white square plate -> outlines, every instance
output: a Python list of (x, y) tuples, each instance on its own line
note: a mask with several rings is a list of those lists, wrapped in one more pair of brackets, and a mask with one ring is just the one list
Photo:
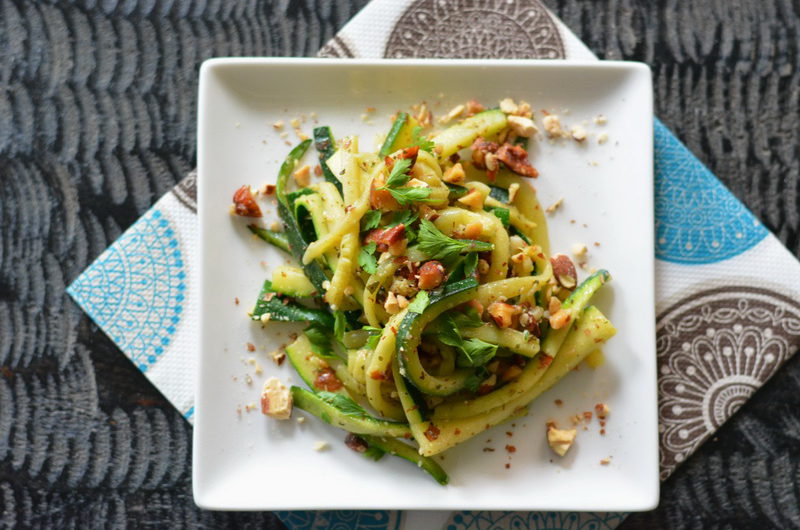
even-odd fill
[[(574, 63), (557, 61), (351, 61), (300, 59), (218, 59), (204, 62), (200, 77), (198, 156), (201, 261), (200, 354), (194, 437), (193, 481), (196, 504), (213, 509), (479, 509), (504, 510), (644, 510), (656, 507), (659, 492), (654, 307), (652, 104), (650, 72), (644, 64), (617, 62)], [(246, 317), (271, 266), (285, 262), (286, 256), (250, 236), (243, 221), (228, 214), (233, 191), (241, 185), (273, 182), (280, 164), (297, 138), (289, 122), (302, 114), (308, 118), (300, 127), (309, 135), (316, 123), (330, 125), (336, 137), (358, 133), (362, 150), (371, 150), (378, 134), (388, 130), (390, 113), (425, 100), (439, 117), (457, 103), (473, 98), (490, 105), (506, 96), (531, 102), (541, 125), (541, 108), (560, 115), (564, 125), (582, 125), (590, 132), (586, 142), (540, 140), (532, 143), (530, 159), (542, 174), (534, 182), (543, 206), (564, 197), (563, 207), (549, 217), (552, 252), (568, 252), (576, 241), (589, 245), (589, 266), (608, 269), (614, 278), (595, 301), (619, 331), (605, 348), (606, 364), (595, 370), (581, 367), (536, 401), (527, 417), (499, 426), (448, 452), (443, 463), (452, 480), (445, 488), (405, 461), (388, 457), (375, 464), (343, 445), (344, 433), (313, 418), (303, 423), (274, 421), (246, 407), (258, 403), (261, 384), (270, 375), (302, 385), (287, 363), (278, 368), (267, 354), (288, 341), (289, 326), (272, 324), (264, 331)], [(604, 436), (594, 419), (564, 459), (554, 456), (544, 439), (547, 420), (570, 426), (570, 416), (593, 408), (600, 401), (612, 408)], [(286, 140), (271, 125), (280, 119), (286, 123)], [(315, 441), (330, 442), (328, 451), (313, 451)], [(257, 375), (248, 359), (253, 356), (265, 371)], [(599, 113), (609, 117), (605, 126), (592, 121)], [(247, 352), (248, 341), (258, 346), (255, 353)], [(517, 448), (511, 455), (503, 448), (509, 443)], [(607, 133), (608, 142), (598, 143), (600, 133)], [(317, 163), (312, 148), (307, 163)], [(364, 117), (367, 106), (378, 109)]]

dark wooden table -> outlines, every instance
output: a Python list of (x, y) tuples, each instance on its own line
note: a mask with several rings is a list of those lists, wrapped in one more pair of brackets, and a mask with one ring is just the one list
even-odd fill
[[(272, 514), (207, 513), (196, 508), (191, 498), (191, 428), (63, 292), (67, 284), (194, 165), (197, 70), (203, 58), (230, 55), (311, 55), (364, 4), (365, 0), (246, 1), (242, 0), (64, 0), (60, 1), (0, 0), (0, 377), (0, 522), (24, 527), (189, 526), (281, 527)], [(657, 113), (796, 255), (800, 249), (798, 189), (800, 182), (800, 0), (595, 0), (550, 0), (546, 3), (602, 58), (643, 60), (653, 66)], [(793, 360), (663, 486), (660, 509), (628, 518), (626, 528), (783, 527), (800, 524), (800, 358)]]

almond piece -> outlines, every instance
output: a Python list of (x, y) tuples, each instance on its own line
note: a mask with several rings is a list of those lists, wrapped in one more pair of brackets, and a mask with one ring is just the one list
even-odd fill
[(445, 171), (442, 177), (445, 182), (453, 184), (460, 184), (464, 182), (465, 178), (465, 173), (463, 167), (461, 163), (456, 163), (455, 165)]
[(555, 453), (563, 457), (567, 452), (575, 441), (577, 434), (577, 429), (558, 429), (552, 424), (548, 424), (547, 437), (548, 444)]
[(293, 405), (292, 396), (288, 388), (278, 379), (274, 377), (270, 377), (263, 385), (261, 396), (261, 405), (262, 413), (278, 420), (285, 420), (290, 418)]
[(474, 210), (482, 210), (484, 202), (484, 197), (478, 189), (472, 188), (467, 194), (457, 200), (459, 202), (465, 205)]
[(554, 276), (559, 284), (566, 289), (571, 290), (575, 288), (577, 284), (577, 275), (575, 266), (571, 259), (566, 254), (556, 254), (550, 258)]
[(513, 323), (513, 319), (519, 312), (519, 308), (510, 304), (503, 302), (494, 302), (488, 306), (487, 311), (498, 327), (503, 328), (511, 327)]

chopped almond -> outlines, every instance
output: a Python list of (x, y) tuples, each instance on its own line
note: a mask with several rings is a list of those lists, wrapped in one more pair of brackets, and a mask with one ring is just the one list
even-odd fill
[(480, 103), (476, 100), (472, 99), (467, 102), (466, 106), (467, 112), (467, 116), (471, 116), (484, 111), (485, 107)]
[(419, 275), (418, 288), (426, 290), (434, 289), (440, 286), (444, 281), (446, 272), (444, 267), (441, 262), (435, 260), (431, 260), (422, 265), (419, 270)]
[(519, 308), (510, 304), (503, 302), (494, 302), (488, 306), (487, 311), (499, 328), (507, 328), (512, 326), (514, 317), (519, 313)]
[(236, 215), (247, 217), (262, 217), (262, 213), (260, 208), (254, 198), (252, 191), (249, 186), (244, 185), (235, 192), (233, 199), (234, 206), (233, 210)]
[(399, 294), (397, 295), (396, 296), (397, 300), (399, 309), (402, 310), (409, 306), (409, 300), (404, 296)]
[(548, 444), (555, 453), (563, 457), (567, 452), (575, 441), (577, 434), (577, 429), (558, 429), (554, 424), (548, 424), (547, 435)]
[(610, 409), (607, 404), (603, 403), (599, 403), (595, 405), (595, 411), (598, 418), (602, 420), (608, 416)]
[(304, 165), (293, 173), (293, 176), (298, 186), (302, 188), (307, 187), (310, 183), (310, 177), (311, 169), (309, 165)]
[(518, 183), (514, 183), (510, 184), (508, 189), (509, 195), (509, 203), (513, 203), (516, 196), (520, 188), (520, 184)]
[(459, 202), (465, 205), (474, 210), (482, 210), (484, 203), (484, 197), (482, 193), (477, 189), (473, 188), (464, 196), (458, 199), (458, 203)]
[(538, 133), (538, 129), (532, 120), (528, 118), (519, 116), (508, 116), (508, 122), (510, 127), (518, 136), (528, 138)]
[(554, 314), (551, 314), (549, 320), (550, 324), (553, 329), (560, 329), (567, 325), (571, 318), (571, 313), (569, 310), (561, 309)]
[(585, 128), (580, 125), (572, 126), (570, 133), (573, 139), (578, 142), (582, 142), (586, 140), (587, 136), (587, 132)]
[(564, 201), (564, 197), (560, 198), (551, 205), (547, 207), (545, 211), (547, 214), (551, 214), (555, 212), (556, 210), (560, 208)]
[(549, 303), (548, 310), (549, 310), (551, 314), (555, 314), (557, 312), (561, 309), (561, 301), (557, 297), (553, 296), (549, 299)]
[(439, 119), (440, 124), (446, 124), (458, 117), (463, 113), (466, 107), (462, 104), (459, 104), (451, 109), (448, 113)]
[(543, 124), (548, 136), (552, 138), (556, 138), (563, 137), (565, 133), (564, 132), (561, 125), (560, 120), (558, 115), (550, 114), (543, 118)]
[(261, 405), (262, 413), (279, 420), (285, 420), (290, 418), (292, 411), (292, 396), (288, 388), (277, 378), (271, 376), (264, 384), (261, 396)]
[(400, 311), (399, 303), (396, 296), (393, 292), (389, 291), (386, 300), (384, 304), (384, 308), (389, 314), (393, 315), (399, 313)]
[(465, 173), (463, 167), (461, 163), (456, 163), (455, 165), (447, 169), (443, 174), (443, 180), (448, 183), (455, 184), (460, 184), (464, 182), (465, 178)]
[(549, 258), (553, 269), (553, 274), (558, 283), (563, 287), (570, 290), (575, 288), (577, 284), (577, 275), (574, 263), (572, 261), (569, 257), (563, 254), (557, 254)]
[(474, 222), (469, 224), (465, 227), (463, 232), (463, 236), (468, 239), (476, 239), (482, 235), (483, 230), (483, 226), (481, 222)]
[(499, 107), (502, 112), (506, 114), (515, 114), (518, 110), (518, 106), (514, 100), (510, 98), (505, 98), (499, 102)]

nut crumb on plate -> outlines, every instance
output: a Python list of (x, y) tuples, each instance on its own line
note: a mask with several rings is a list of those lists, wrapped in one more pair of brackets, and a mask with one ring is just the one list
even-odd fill
[(318, 452), (327, 450), (330, 446), (329, 442), (323, 441), (316, 441), (313, 446), (313, 449)]
[(542, 122), (545, 130), (550, 138), (559, 138), (564, 136), (566, 134), (562, 128), (559, 116), (552, 114), (548, 114), (543, 118)]
[(607, 457), (600, 460), (600, 464), (605, 466), (609, 465), (611, 461), (611, 457)]
[(608, 134), (604, 132), (600, 134), (599, 134), (597, 138), (597, 143), (602, 145), (608, 141)]
[(555, 453), (563, 457), (571, 447), (575, 440), (577, 435), (577, 429), (557, 429), (554, 423), (549, 423), (547, 430), (547, 438), (548, 444)]
[(583, 142), (587, 137), (587, 132), (585, 128), (581, 125), (577, 125), (572, 127), (570, 132), (571, 136), (575, 141), (579, 142)]
[(606, 418), (609, 414), (610, 410), (609, 406), (605, 403), (599, 403), (595, 405), (595, 410), (597, 418), (602, 420)]
[(270, 377), (264, 384), (261, 396), (261, 403), (262, 413), (279, 420), (285, 420), (290, 418), (293, 404), (291, 394), (288, 388), (278, 379), (274, 377)]
[(545, 209), (545, 213), (550, 214), (554, 213), (554, 212), (560, 208), (564, 201), (564, 197), (562, 197), (558, 199), (552, 204)]

